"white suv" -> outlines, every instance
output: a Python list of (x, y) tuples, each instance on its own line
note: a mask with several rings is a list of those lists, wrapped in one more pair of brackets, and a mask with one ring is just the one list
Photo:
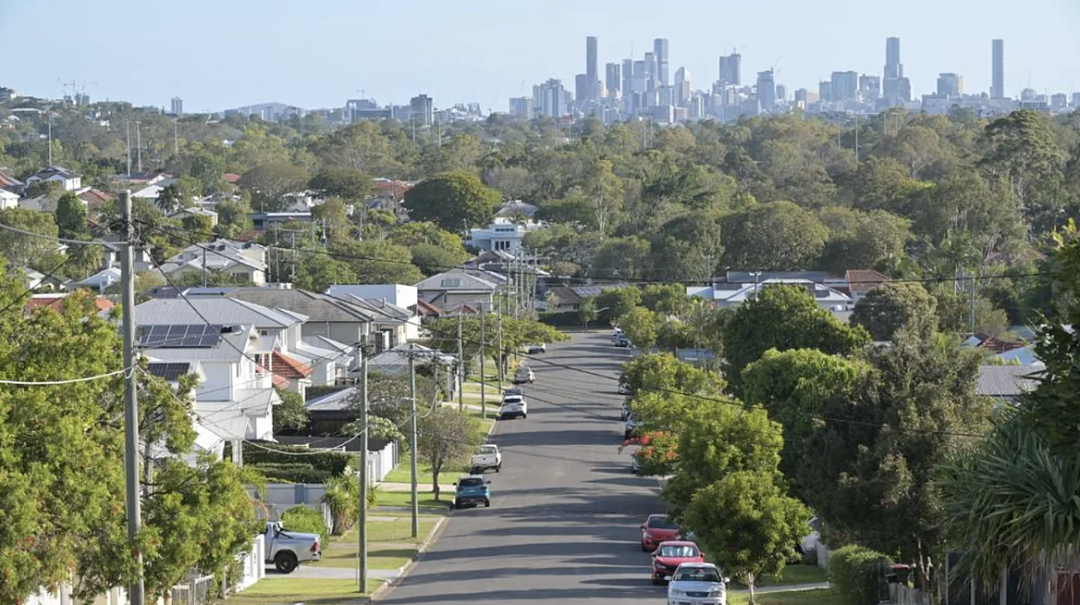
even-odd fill
[(504, 397), (498, 418), (502, 420), (519, 417), (522, 418), (527, 418), (527, 403), (523, 396), (512, 395)]

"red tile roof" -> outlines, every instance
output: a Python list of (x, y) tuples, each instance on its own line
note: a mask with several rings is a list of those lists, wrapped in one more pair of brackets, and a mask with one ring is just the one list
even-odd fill
[(284, 389), (288, 388), (291, 384), (289, 380), (283, 377), (276, 375), (272, 375), (272, 382), (273, 386), (280, 389)]
[[(58, 312), (62, 310), (63, 301), (68, 294), (58, 295), (44, 294), (46, 295), (33, 295), (27, 302), (26, 308), (27, 314), (42, 308), (50, 308)], [(93, 299), (99, 312), (109, 311), (115, 307), (115, 303), (103, 296), (97, 296)]]
[(877, 286), (889, 281), (889, 277), (875, 270), (863, 269), (847, 270), (845, 276), (850, 292), (867, 292)]
[(272, 357), (272, 369), (275, 376), (279, 376), (288, 379), (302, 379), (310, 376), (313, 372), (312, 368), (295, 359), (283, 354), (278, 351), (274, 351)]
[(112, 196), (96, 189), (91, 188), (77, 195), (79, 198), (90, 206), (97, 206), (108, 202), (112, 200)]
[(0, 172), (0, 187), (11, 187), (18, 186), (22, 185), (22, 182), (10, 176)]
[(1024, 347), (1024, 343), (1020, 342), (1013, 342), (1000, 340), (992, 336), (980, 334), (976, 336), (983, 341), (977, 346), (991, 350), (993, 353), (998, 354)]
[(234, 173), (225, 173), (222, 178), (227, 182), (235, 184), (241, 179), (241, 175)]
[(431, 303), (418, 299), (417, 304), (417, 310), (420, 315), (441, 315), (442, 313), (441, 309)]

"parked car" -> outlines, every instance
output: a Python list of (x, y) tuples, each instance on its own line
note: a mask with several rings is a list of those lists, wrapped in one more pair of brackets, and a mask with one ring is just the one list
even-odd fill
[(631, 414), (631, 411), (628, 400), (621, 403), (620, 418), (621, 421), (627, 421)]
[(513, 382), (514, 384), (533, 383), (535, 382), (535, 375), (531, 368), (524, 366), (520, 366), (515, 372)]
[(499, 420), (505, 420), (518, 417), (523, 418), (527, 418), (527, 403), (523, 396), (506, 396), (503, 400), (502, 405), (497, 416)]
[(679, 528), (677, 524), (665, 514), (650, 514), (644, 523), (640, 525), (641, 533), (641, 545), (643, 551), (650, 552), (655, 551), (661, 542), (679, 540)]
[(726, 584), (729, 580), (723, 576), (719, 568), (712, 564), (704, 563), (684, 563), (678, 567), (669, 580), (667, 601), (668, 605), (726, 605)]
[(513, 387), (503, 391), (503, 397), (512, 396), (524, 396), (524, 390), (519, 387)]
[(617, 391), (619, 395), (631, 395), (631, 390), (629, 384), (625, 382), (620, 382)]
[(635, 431), (643, 423), (634, 420), (632, 413), (628, 412), (625, 422), (624, 431), (624, 440), (628, 440), (633, 436)]
[(490, 507), (490, 481), (481, 475), (463, 475), (455, 484), (455, 495), (452, 507), (457, 509), (475, 507), (481, 504), (486, 507)]
[(484, 444), (479, 447), (477, 453), (471, 457), (471, 475), (481, 475), (485, 471), (489, 469), (494, 469), (496, 473), (501, 471), (501, 454), (497, 446), (493, 444)]
[(704, 555), (694, 542), (684, 541), (665, 541), (659, 545), (652, 555), (652, 567), (651, 578), (653, 584), (658, 585), (667, 581), (675, 572), (680, 565), (687, 563), (704, 563)]
[(631, 347), (631, 343), (629, 339), (623, 334), (618, 334), (614, 339), (614, 346), (623, 348), (627, 348)]
[(528, 346), (527, 350), (527, 354), (539, 354), (546, 353), (546, 343), (540, 343), (542, 344), (532, 345)]
[(268, 521), (264, 533), (266, 556), (265, 564), (273, 564), (278, 571), (285, 574), (292, 573), (302, 562), (319, 561), (321, 557), (320, 535), (316, 534), (296, 532), (285, 530), (280, 521)]

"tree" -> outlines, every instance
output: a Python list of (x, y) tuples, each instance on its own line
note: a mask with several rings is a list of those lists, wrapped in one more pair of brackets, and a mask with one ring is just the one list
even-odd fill
[[(31, 260), (52, 251), (57, 245), (47, 239), (0, 229), (0, 255), (8, 260), (8, 265), (13, 268), (21, 268), (30, 264)], [(48, 237), (55, 238), (59, 236), (59, 230), (52, 214), (32, 210), (27, 208), (18, 207), (0, 210), (0, 224)]]
[(600, 294), (597, 298), (597, 302), (601, 307), (609, 309), (609, 314), (616, 323), (622, 317), (631, 311), (641, 303), (641, 292), (635, 286), (621, 288), (608, 288), (602, 289)]
[(579, 306), (578, 313), (578, 318), (583, 324), (586, 330), (588, 330), (588, 324), (597, 320), (599, 316), (598, 306), (597, 306), (595, 297), (585, 297)]
[(1020, 109), (990, 123), (984, 131), (982, 139), (986, 152), (979, 164), (991, 179), (1000, 178), (1007, 182), (1015, 206), (1019, 208), (1026, 217), (1040, 227), (1049, 228), (1057, 223), (1063, 197), (1058, 190), (1061, 186), (1065, 155), (1057, 145), (1053, 132), (1044, 118), (1034, 111)]
[(904, 257), (907, 242), (912, 239), (910, 221), (878, 209), (865, 213), (836, 207), (823, 209), (819, 215), (829, 232), (828, 240), (822, 254), (820, 266), (834, 274), (843, 275), (848, 269), (873, 268), (882, 263), (894, 262)]
[(253, 206), (260, 212), (268, 212), (279, 211), (286, 207), (287, 203), (284, 197), (286, 194), (303, 191), (309, 182), (309, 176), (302, 168), (286, 162), (277, 161), (258, 165), (244, 173), (239, 182), (240, 186), (251, 193)]
[(723, 330), (724, 374), (735, 393), (741, 393), (742, 370), (770, 349), (784, 350), (806, 348), (818, 349), (829, 354), (848, 355), (870, 343), (870, 334), (860, 326), (848, 326), (817, 304), (816, 300), (802, 288), (781, 285), (764, 287), (755, 298), (740, 305), (728, 320)]
[(369, 284), (403, 283), (410, 284), (420, 281), (422, 277), (421, 273), (412, 263), (412, 255), (407, 248), (382, 241), (361, 241), (343, 240), (333, 243), (329, 248), (329, 254), (348, 264), (356, 276), (356, 283)]
[(422, 181), (405, 194), (404, 205), (413, 221), (429, 221), (445, 229), (455, 231), (464, 226), (472, 227), (485, 226), (490, 222), (500, 198), (497, 191), (485, 187), (478, 177), (470, 172), (459, 171), (438, 174)]
[(750, 270), (765, 270), (786, 271), (802, 269), (810, 266), (820, 257), (828, 236), (827, 230), (816, 216), (790, 202), (781, 201), (759, 205), (729, 217), (724, 224), (724, 236), (725, 244), (724, 263), (732, 267)]
[[(570, 338), (553, 327), (530, 319), (521, 319), (505, 316), (502, 321), (503, 327), (503, 350), (507, 352), (519, 351), (528, 344), (561, 342)], [(429, 346), (448, 353), (457, 354), (457, 334), (458, 322), (457, 318), (442, 318), (427, 324), (427, 328), (431, 336), (428, 342)], [(462, 317), (461, 321), (463, 352), (464, 359), (474, 359), (479, 352), (481, 319), (477, 317)], [(489, 316), (483, 319), (485, 323), (485, 353), (495, 360), (500, 358), (498, 347), (493, 345), (495, 336), (494, 327), (498, 324), (495, 318)], [(504, 367), (509, 363), (510, 355), (502, 355)]]
[(476, 420), (470, 416), (450, 407), (439, 406), (426, 416), (420, 417), (418, 425), (418, 453), (419, 459), (431, 466), (434, 497), (437, 502), (440, 497), (439, 477), (442, 471), (450, 466), (467, 464), (469, 457), (482, 442), (483, 438), (477, 430)]
[(700, 394), (715, 397), (720, 395), (724, 385), (722, 380), (714, 374), (700, 369), (688, 363), (680, 361), (670, 354), (662, 353), (644, 353), (625, 363), (622, 372), (621, 380), (629, 386), (632, 393), (654, 392), (660, 394), (675, 394), (680, 393), (694, 395)]
[(690, 528), (717, 565), (724, 571), (744, 580), (750, 591), (749, 603), (756, 603), (754, 591), (757, 580), (765, 574), (780, 574), (793, 552), (793, 547), (809, 530), (810, 511), (800, 502), (786, 495), (769, 476), (750, 471), (729, 473), (718, 481), (696, 492), (684, 516), (684, 525)]
[(714, 212), (699, 211), (673, 218), (660, 226), (657, 233), (652, 239), (652, 267), (677, 280), (710, 280), (715, 276), (724, 252), (723, 237), (724, 215)]
[(642, 306), (663, 316), (669, 316), (680, 317), (688, 311), (692, 304), (690, 299), (687, 295), (685, 286), (679, 283), (670, 284), (649, 284), (642, 291), (641, 302)]
[(56, 216), (55, 220), (58, 228), (60, 237), (69, 238), (77, 238), (87, 234), (87, 218), (85, 204), (72, 192), (68, 192), (61, 196), (57, 204)]
[(242, 199), (240, 201), (224, 200), (218, 203), (214, 210), (218, 213), (218, 224), (215, 228), (215, 235), (222, 237), (235, 237), (250, 229), (252, 225), (249, 215), (251, 211), (250, 205)]
[(596, 160), (588, 174), (584, 189), (589, 201), (594, 228), (603, 236), (609, 229), (612, 215), (616, 213), (622, 208), (623, 198), (623, 185), (620, 179), (614, 174), (612, 161), (607, 160)]
[(464, 255), (433, 244), (421, 243), (410, 247), (413, 264), (426, 276), (434, 275), (459, 266), (465, 260)]
[(363, 202), (370, 192), (372, 187), (372, 177), (354, 168), (346, 167), (330, 167), (319, 172), (309, 180), (309, 187), (323, 197), (335, 197), (351, 202)]
[(637, 307), (619, 318), (619, 325), (624, 331), (628, 339), (638, 348), (649, 352), (656, 343), (661, 322), (661, 318), (654, 311), (641, 307)]
[(207, 151), (199, 151), (190, 159), (189, 175), (200, 182), (203, 194), (211, 195), (218, 192), (222, 189), (225, 170), (225, 162), (220, 156)]
[(273, 429), (275, 434), (288, 429), (298, 429), (306, 427), (309, 421), (309, 415), (304, 403), (303, 397), (298, 393), (279, 389), (275, 389), (281, 400), (280, 404), (274, 406), (272, 411)]
[(875, 341), (888, 341), (893, 339), (897, 332), (902, 330), (912, 337), (926, 341), (936, 331), (938, 320), (935, 312), (937, 301), (921, 284), (908, 282), (888, 282), (874, 288), (861, 300), (857, 303), (850, 320), (851, 325), (860, 325), (867, 329)]
[(312, 219), (326, 228), (326, 238), (328, 242), (351, 237), (352, 225), (349, 219), (348, 210), (344, 201), (338, 197), (331, 197), (312, 209)]
[(647, 240), (634, 236), (622, 238), (611, 238), (606, 240), (595, 253), (590, 273), (594, 277), (604, 279), (641, 279), (647, 277), (646, 273), (649, 265), (649, 251), (650, 245)]

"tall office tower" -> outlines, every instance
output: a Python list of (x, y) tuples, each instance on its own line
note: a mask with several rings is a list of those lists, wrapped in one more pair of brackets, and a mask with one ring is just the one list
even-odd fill
[(649, 77), (657, 77), (657, 66), (656, 55), (652, 52), (646, 52), (644, 56), (644, 61), (645, 75)]
[(773, 69), (770, 69), (766, 71), (758, 72), (757, 79), (757, 94), (760, 107), (762, 111), (767, 112), (771, 111), (775, 108), (776, 98), (776, 88)]
[(425, 94), (422, 94), (410, 100), (410, 110), (411, 118), (418, 125), (424, 125), (431, 126), (434, 122), (433, 99)]
[(940, 73), (937, 82), (937, 95), (942, 97), (955, 98), (962, 96), (963, 92), (963, 77), (955, 73)]
[(859, 76), (859, 91), (860, 99), (865, 102), (874, 102), (881, 97), (881, 78), (877, 76), (865, 75)]
[(721, 85), (733, 85), (737, 86), (741, 85), (740, 75), (741, 69), (741, 55), (734, 52), (728, 56), (721, 56), (719, 59), (719, 81)]
[(832, 92), (832, 102), (838, 102), (853, 101), (857, 99), (858, 85), (858, 76), (857, 72), (851, 71), (845, 72), (833, 72), (831, 76)]
[(691, 97), (691, 90), (690, 73), (685, 67), (681, 67), (675, 72), (674, 79), (674, 96), (675, 106), (680, 107), (687, 107)]
[(606, 76), (605, 80), (607, 92), (607, 97), (616, 98), (620, 96), (621, 84), (621, 72), (619, 63), (608, 63), (606, 66)]
[(658, 38), (654, 40), (654, 53), (656, 61), (656, 70), (655, 74), (659, 80), (660, 86), (665, 87), (670, 86), (669, 75), (669, 43), (668, 39)]
[(818, 94), (820, 102), (833, 102), (833, 85), (831, 81), (820, 81)]
[(628, 113), (632, 110), (633, 92), (634, 61), (631, 59), (624, 59), (622, 62), (621, 74), (622, 78), (622, 85), (620, 88), (620, 94), (624, 101), (623, 106), (623, 110)]
[(544, 83), (534, 86), (534, 96), (533, 103), (535, 115), (556, 118), (561, 118), (567, 114), (567, 104), (566, 100), (567, 94), (560, 79), (550, 79)]
[(171, 98), (171, 111), (172, 115), (178, 116), (183, 115), (183, 103), (182, 99), (178, 97)]
[(509, 101), (509, 113), (516, 118), (526, 120), (531, 120), (534, 116), (534, 108), (533, 99), (529, 97), (521, 97), (519, 98), (511, 98)]
[(600, 97), (599, 87), (595, 84), (599, 81), (598, 58), (598, 38), (594, 36), (590, 36), (586, 38), (586, 68), (585, 72), (589, 88), (586, 99), (595, 100)]
[(591, 99), (591, 87), (587, 74), (577, 74), (575, 77), (575, 89), (574, 93), (575, 99), (579, 103), (587, 101)]
[(991, 98), (1005, 98), (1004, 71), (1004, 40), (995, 38), (992, 42), (992, 84), (990, 94)]
[(891, 37), (886, 39), (886, 61), (883, 82), (883, 96), (890, 105), (894, 105), (911, 100), (910, 81), (905, 77), (900, 57), (900, 38)]
[(900, 39), (896, 37), (889, 37), (886, 41), (886, 61), (884, 73), (885, 79), (897, 79), (903, 76), (903, 67), (900, 58)]
[(793, 99), (796, 104), (800, 103), (804, 104), (807, 103), (808, 97), (808, 90), (804, 88), (799, 89), (795, 90)]
[(776, 102), (787, 102), (787, 89), (786, 85), (782, 84), (777, 84), (775, 88)]

